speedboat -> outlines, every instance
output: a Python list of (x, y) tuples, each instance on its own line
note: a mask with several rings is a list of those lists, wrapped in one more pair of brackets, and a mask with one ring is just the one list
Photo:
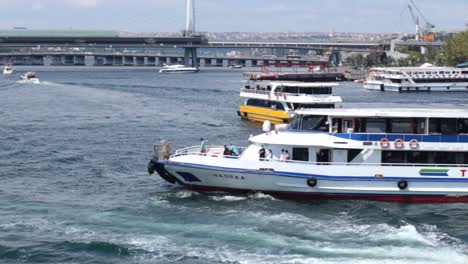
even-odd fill
[(229, 68), (232, 69), (242, 69), (243, 67), (243, 65), (237, 64), (235, 65), (230, 65)]
[(7, 66), (6, 64), (3, 70), (3, 74), (8, 75), (8, 74), (12, 74), (14, 70), (11, 64), (7, 64)]
[(199, 71), (199, 68), (195, 67), (189, 67), (184, 65), (178, 64), (174, 65), (165, 65), (158, 71), (161, 73), (194, 73)]
[(238, 155), (224, 155), (222, 146), (197, 146), (180, 149), (172, 153), (167, 153), (168, 147), (155, 146), (155, 154), (148, 164), (149, 174), (156, 172), (166, 181), (184, 186), (192, 190), (205, 191), (220, 191), (238, 193), (260, 192), (281, 198), (313, 200), (318, 199), (360, 199), (397, 202), (468, 202), (468, 109), (424, 109), (404, 108), (382, 109), (365, 108), (351, 109), (336, 108), (334, 109), (305, 109), (296, 111), (294, 119), (287, 127), (272, 129), (268, 121), (264, 123), (263, 129), (264, 133), (248, 138), (251, 143), (247, 148), (238, 148)]
[(25, 74), (21, 76), (21, 80), (18, 82), (24, 83), (28, 83), (39, 84), (40, 82), (35, 73), (33, 72), (26, 72)]

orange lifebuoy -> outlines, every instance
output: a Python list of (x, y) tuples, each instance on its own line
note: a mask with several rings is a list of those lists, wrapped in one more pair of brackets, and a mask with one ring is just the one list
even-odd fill
[(382, 138), (380, 141), (380, 146), (383, 148), (388, 148), (390, 144), (389, 140), (386, 138)]
[(409, 142), (409, 147), (412, 149), (417, 149), (419, 146), (419, 142), (415, 139), (411, 139)]
[(404, 147), (404, 143), (403, 139), (399, 138), (394, 141), (394, 145), (396, 149), (400, 149)]

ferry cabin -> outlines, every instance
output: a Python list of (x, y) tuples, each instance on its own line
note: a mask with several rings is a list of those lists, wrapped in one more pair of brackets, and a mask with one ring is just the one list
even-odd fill
[(241, 89), (240, 96), (245, 99), (243, 103), (240, 107), (238, 114), (244, 119), (262, 122), (267, 120), (274, 124), (279, 124), (288, 123), (293, 115), (293, 111), (303, 108), (334, 108), (336, 103), (342, 102), (341, 97), (333, 95), (333, 87), (337, 86), (337, 83), (311, 83), (284, 81), (282, 82), (265, 82), (257, 81), (246, 85)]
[(279, 155), (282, 149), (287, 149), (291, 154), (292, 160), (326, 163), (347, 163), (394, 164), (405, 165), (418, 164), (422, 166), (448, 166), (452, 164), (468, 164), (468, 111), (464, 110), (397, 109), (304, 109), (296, 112), (296, 116), (285, 130), (273, 135), (265, 134), (257, 137), (257, 145), (263, 145)]
[(379, 67), (375, 68), (371, 68), (367, 80), (364, 84), (364, 88), (369, 90), (388, 91), (395, 91), (399, 92), (410, 91), (468, 91), (468, 70), (460, 68), (440, 67), (394, 67), (382, 68)]

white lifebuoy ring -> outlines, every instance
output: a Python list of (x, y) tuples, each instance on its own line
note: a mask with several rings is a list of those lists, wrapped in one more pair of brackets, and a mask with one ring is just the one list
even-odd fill
[(380, 141), (380, 146), (385, 149), (389, 147), (390, 143), (388, 139), (386, 138), (382, 138)]
[(410, 149), (417, 149), (419, 147), (419, 143), (416, 139), (412, 139), (409, 141), (409, 145)]
[(403, 139), (399, 138), (394, 141), (394, 145), (396, 149), (402, 149), (404, 147), (404, 143)]

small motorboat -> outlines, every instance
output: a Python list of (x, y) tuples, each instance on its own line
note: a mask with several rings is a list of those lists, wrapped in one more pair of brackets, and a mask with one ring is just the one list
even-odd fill
[(174, 65), (165, 65), (158, 71), (161, 73), (194, 73), (199, 71), (199, 68), (197, 67), (189, 67), (184, 65), (178, 64)]
[(26, 72), (25, 74), (21, 76), (21, 80), (18, 82), (24, 83), (28, 83), (39, 84), (40, 82), (35, 73), (33, 72)]
[(3, 70), (3, 74), (8, 75), (8, 74), (12, 74), (14, 70), (11, 64), (6, 64)]
[(232, 69), (241, 69), (244, 67), (242, 65), (238, 64), (234, 65), (230, 65), (229, 68)]

